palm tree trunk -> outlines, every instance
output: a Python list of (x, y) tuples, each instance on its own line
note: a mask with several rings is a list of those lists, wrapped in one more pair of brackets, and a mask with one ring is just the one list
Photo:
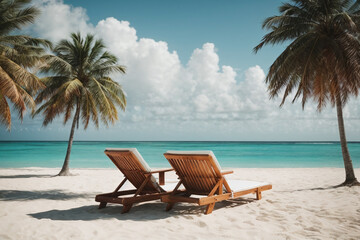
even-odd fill
[(70, 155), (73, 142), (73, 140), (75, 129), (76, 124), (78, 121), (80, 109), (80, 104), (77, 104), (77, 106), (76, 110), (72, 124), (71, 130), (69, 138), (67, 150), (64, 162), (61, 170), (58, 175), (59, 176), (68, 176), (70, 175), (69, 166)]
[(340, 137), (340, 141), (341, 145), (344, 164), (346, 176), (345, 182), (340, 185), (349, 185), (347, 186), (359, 185), (359, 183), (356, 178), (355, 175), (351, 158), (348, 150), (344, 124), (342, 108), (342, 104), (341, 99), (339, 93), (336, 98), (336, 104), (338, 123)]

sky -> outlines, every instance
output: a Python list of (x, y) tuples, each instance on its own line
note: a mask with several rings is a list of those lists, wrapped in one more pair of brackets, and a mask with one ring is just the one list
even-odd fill
[[(35, 0), (34, 4), (43, 12), (34, 24), (24, 30), (27, 34), (48, 39), (55, 42), (68, 37), (71, 32), (90, 33), (103, 40), (109, 51), (118, 57), (119, 63), (127, 67), (126, 75), (112, 75), (113, 79), (121, 84), (127, 96), (127, 111), (119, 113), (119, 120), (114, 126), (95, 128), (91, 125), (85, 132), (81, 127), (75, 132), (75, 140), (150, 141), (170, 140), (175, 141), (338, 141), (338, 134), (336, 111), (329, 104), (320, 114), (316, 109), (316, 104), (310, 101), (303, 110), (299, 102), (291, 103), (291, 99), (280, 109), (280, 98), (270, 100), (264, 80), (271, 64), (287, 45), (266, 46), (255, 55), (253, 49), (267, 32), (260, 27), (265, 18), (278, 14), (278, 8), (283, 1), (273, 0), (242, 1), (232, 0), (221, 1), (203, 0), (194, 1), (136, 0), (129, 1), (43, 0)], [(0, 140), (67, 140), (70, 132), (70, 122), (63, 126), (62, 116), (46, 127), (42, 127), (42, 115), (37, 116), (33, 120), (28, 114), (21, 123), (14, 112), (11, 132), (6, 131), (5, 127), (0, 128)], [(343, 110), (348, 141), (360, 141), (360, 99), (352, 98)]]

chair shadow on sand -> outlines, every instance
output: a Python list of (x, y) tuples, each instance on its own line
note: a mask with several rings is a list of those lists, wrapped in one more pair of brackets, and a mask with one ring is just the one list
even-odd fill
[(19, 179), (36, 178), (49, 178), (54, 177), (54, 175), (50, 175), (46, 174), (48, 175), (32, 174), (25, 174), (27, 175), (23, 174), (25, 175), (0, 175), (0, 179), (14, 179), (19, 178)]
[[(114, 219), (122, 220), (145, 221), (163, 219), (176, 216), (177, 217), (192, 218), (192, 215), (202, 216), (205, 208), (189, 204), (181, 204), (183, 203), (176, 204), (174, 208), (169, 212), (165, 211), (166, 204), (159, 202), (148, 202), (146, 203), (138, 204), (133, 207), (129, 213), (121, 214), (122, 206), (118, 205), (111, 205), (103, 209), (98, 209), (98, 205), (89, 205), (63, 210), (53, 210), (29, 214), (28, 215), (37, 219), (47, 219), (63, 221), (70, 221), (77, 220), (88, 221), (100, 219)], [(214, 211), (229, 208), (238, 207), (253, 201), (250, 199), (238, 199), (236, 200), (219, 202), (215, 206)]]
[(340, 185), (336, 185), (334, 186), (322, 187), (306, 188), (290, 190), (279, 191), (277, 192), (290, 193), (306, 191), (320, 191), (327, 190), (336, 189), (344, 187), (345, 186)]
[(70, 193), (62, 190), (56, 189), (52, 189), (54, 190), (34, 191), (12, 190), (0, 190), (0, 201), (21, 201), (36, 200), (40, 199), (55, 200), (68, 200), (80, 198), (89, 198), (94, 196), (94, 194), (84, 194)]

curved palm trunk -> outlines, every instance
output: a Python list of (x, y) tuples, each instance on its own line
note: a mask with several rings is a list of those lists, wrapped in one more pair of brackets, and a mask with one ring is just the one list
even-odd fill
[(345, 132), (344, 122), (343, 118), (342, 105), (341, 100), (339, 94), (336, 98), (336, 105), (337, 113), (338, 123), (342, 152), (346, 176), (345, 182), (340, 185), (348, 185), (350, 186), (355, 185), (359, 185), (359, 183), (356, 178), (355, 175), (351, 158), (348, 150)]
[(80, 104), (78, 104), (76, 110), (72, 124), (71, 130), (69, 138), (67, 150), (64, 162), (61, 170), (58, 175), (59, 176), (69, 176), (70, 174), (69, 167), (69, 163), (71, 151), (75, 129), (76, 124), (78, 120), (80, 109)]

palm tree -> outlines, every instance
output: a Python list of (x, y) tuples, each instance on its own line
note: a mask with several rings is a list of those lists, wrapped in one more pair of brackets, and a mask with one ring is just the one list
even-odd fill
[(262, 27), (270, 31), (254, 49), (255, 53), (266, 44), (279, 44), (287, 41), (291, 42), (270, 67), (266, 80), (271, 99), (283, 92), (283, 97), (280, 106), (283, 105), (288, 95), (294, 90), (296, 90), (292, 103), (302, 95), (302, 108), (311, 97), (317, 102), (318, 111), (322, 110), (329, 101), (337, 110), (338, 126), (346, 176), (345, 182), (341, 185), (359, 185), (355, 175), (347, 144), (342, 110), (351, 95), (358, 96), (360, 85), (360, 44), (359, 40), (360, 6), (360, 1), (342, 0), (292, 0), (291, 3), (284, 3), (279, 7), (280, 15), (267, 18)]
[(35, 110), (35, 103), (32, 96), (35, 92), (43, 86), (43, 85), (36, 76), (28, 71), (30, 69), (46, 60), (45, 52), (43, 47), (51, 47), (51, 42), (23, 35), (11, 35), (12, 32), (34, 21), (36, 16), (39, 14), (39, 10), (33, 7), (27, 7), (31, 0), (4, 0), (0, 2), (0, 110), (0, 122), (6, 126), (10, 131), (11, 127), (11, 113), (8, 101), (9, 99), (19, 114), (19, 117), (22, 121), (26, 107)]
[(118, 119), (118, 114), (116, 105), (125, 111), (126, 101), (125, 95), (120, 85), (109, 77), (110, 74), (116, 72), (125, 73), (125, 67), (117, 64), (117, 57), (104, 50), (104, 46), (101, 40), (94, 40), (94, 36), (88, 34), (85, 39), (81, 37), (80, 33), (71, 33), (71, 40), (61, 40), (54, 49), (54, 53), (57, 58), (53, 58), (48, 65), (41, 69), (42, 73), (51, 73), (52, 76), (41, 79), (46, 87), (38, 95), (36, 99), (36, 103), (46, 102), (33, 114), (43, 113), (44, 117), (43, 125), (46, 126), (54, 120), (60, 114), (64, 113), (64, 125), (73, 116), (68, 146), (63, 166), (58, 176), (69, 175), (69, 162), (75, 127), (79, 128), (79, 121), (81, 120), (86, 130), (91, 119), (98, 129), (99, 123), (99, 117), (104, 124), (113, 123)]

